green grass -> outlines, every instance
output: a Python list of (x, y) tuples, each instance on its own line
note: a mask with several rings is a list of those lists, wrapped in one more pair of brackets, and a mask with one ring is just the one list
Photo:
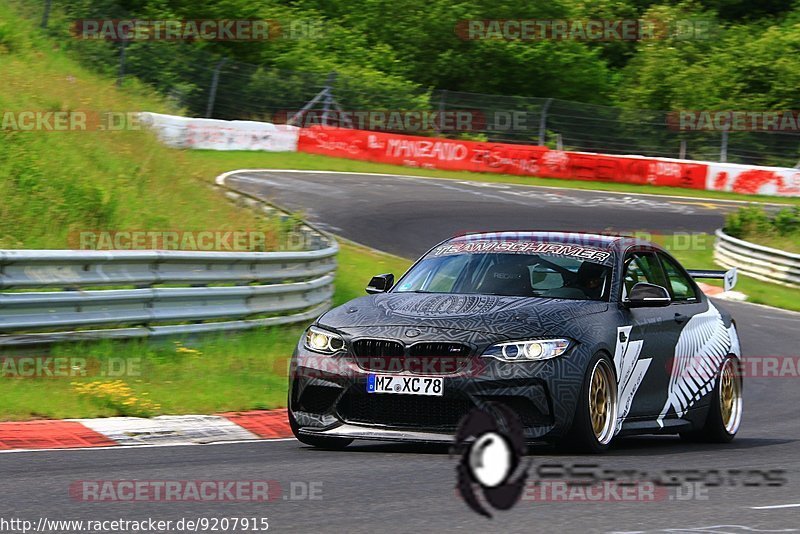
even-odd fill
[[(0, 129), (0, 248), (70, 248), (70, 236), (80, 231), (109, 230), (225, 230), (242, 229), (270, 231), (271, 225), (232, 205), (207, 185), (213, 175), (185, 153), (164, 147), (149, 131), (17, 131)], [(170, 108), (154, 93), (133, 81), (120, 92), (112, 81), (92, 73), (69, 58), (59, 47), (60, 43), (43, 38), (34, 23), (19, 16), (6, 4), (0, 3), (0, 71), (4, 74), (0, 88), (0, 113), (92, 110), (123, 112), (150, 110), (158, 112), (180, 112)]]
[(743, 195), (734, 193), (644, 185), (626, 184), (508, 175), (500, 174), (434, 170), (406, 167), (309, 154), (296, 153), (236, 152), (194, 151), (188, 157), (205, 168), (211, 169), (219, 173), (235, 169), (257, 168), (340, 171), (349, 172), (399, 174), (427, 177), (486, 182), (531, 185), (645, 194), (686, 196), (701, 199), (734, 200), (749, 202), (767, 202), (800, 205), (800, 198)]
[(339, 305), (357, 297), (365, 295), (365, 289), (371, 277), (378, 274), (393, 273), (396, 279), (410, 267), (412, 261), (340, 240), (341, 250), (338, 257), (338, 272), (336, 282), (336, 293), (334, 297), (334, 304)]
[(760, 236), (755, 237), (749, 236), (745, 239), (750, 242), (792, 253), (800, 254), (800, 238), (795, 236), (789, 237), (772, 236), (768, 237)]

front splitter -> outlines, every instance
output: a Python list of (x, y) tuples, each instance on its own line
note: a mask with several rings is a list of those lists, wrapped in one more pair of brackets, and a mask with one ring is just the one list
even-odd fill
[(311, 431), (303, 429), (299, 433), (306, 436), (318, 436), (383, 441), (389, 441), (427, 443), (453, 443), (454, 439), (454, 434), (443, 433), (412, 431), (394, 429), (385, 429), (359, 426), (350, 424), (344, 424), (335, 428), (325, 431)]

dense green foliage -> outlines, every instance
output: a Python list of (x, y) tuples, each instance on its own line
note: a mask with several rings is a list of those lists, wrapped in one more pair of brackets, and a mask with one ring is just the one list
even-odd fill
[(784, 208), (773, 214), (766, 212), (762, 206), (749, 206), (727, 215), (724, 230), (727, 234), (734, 237), (772, 246), (792, 252), (800, 252), (800, 207)]
[[(295, 83), (299, 97), (306, 97), (301, 80), (270, 77), (269, 72), (278, 69), (324, 74), (335, 70), (363, 93), (383, 93), (383, 105), (392, 105), (387, 95), (408, 94), (405, 104), (414, 103), (414, 97), (434, 89), (559, 98), (647, 109), (797, 109), (800, 104), (800, 4), (786, 0), (697, 0), (693, 1), (605, 0), (535, 0), (528, 2), (510, 0), (54, 0), (50, 30), (98, 68), (115, 73), (120, 44), (80, 41), (69, 37), (69, 22), (80, 17), (172, 19), (225, 19), (258, 18), (279, 21), (284, 37), (264, 42), (129, 43), (126, 69), (202, 115), (211, 71), (220, 57), (261, 68), (231, 67), (228, 83), (253, 87)], [(645, 19), (672, 28), (687, 20), (700, 20), (710, 29), (697, 34), (668, 31), (663, 38), (637, 41), (465, 40), (457, 36), (456, 25), (466, 19)], [(33, 16), (41, 16), (43, 0), (24, 1), (24, 9)]]

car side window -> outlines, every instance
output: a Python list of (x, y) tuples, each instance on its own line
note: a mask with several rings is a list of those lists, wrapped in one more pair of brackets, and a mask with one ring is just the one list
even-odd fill
[(674, 301), (697, 301), (697, 296), (694, 285), (689, 277), (674, 260), (663, 254), (659, 254), (664, 270), (669, 282), (669, 287)]
[(644, 282), (661, 286), (666, 288), (666, 280), (660, 264), (654, 253), (648, 252), (637, 252), (631, 254), (626, 257), (624, 268), (624, 281), (625, 297), (630, 293), (634, 285), (641, 282)]

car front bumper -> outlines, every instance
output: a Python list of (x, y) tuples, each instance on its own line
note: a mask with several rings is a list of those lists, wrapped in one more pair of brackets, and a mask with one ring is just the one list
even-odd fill
[[(466, 414), (490, 401), (504, 403), (519, 415), (526, 439), (533, 441), (556, 439), (569, 429), (575, 409), (575, 403), (584, 377), (581, 351), (573, 349), (564, 356), (541, 362), (505, 362), (490, 358), (473, 357), (466, 369), (456, 373), (435, 375), (444, 377), (444, 391), (442, 396), (429, 396), (377, 393), (367, 393), (367, 377), (375, 372), (362, 369), (350, 355), (324, 356), (310, 352), (299, 345), (293, 356), (290, 375), (289, 411), (299, 434), (373, 440), (427, 442), (451, 442), (461, 420)], [(404, 371), (396, 376), (417, 376)]]

